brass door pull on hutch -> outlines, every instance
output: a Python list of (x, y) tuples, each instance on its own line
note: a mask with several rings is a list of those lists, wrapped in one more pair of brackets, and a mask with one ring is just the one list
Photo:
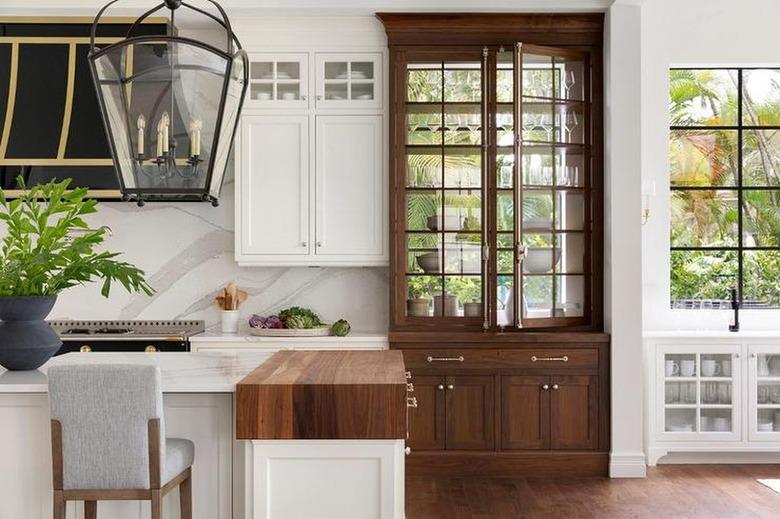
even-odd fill
[(568, 356), (556, 357), (542, 357), (532, 356), (531, 359), (532, 362), (550, 361), (555, 362), (566, 362), (570, 361)]
[(462, 355), (457, 357), (437, 357), (427, 356), (427, 363), (438, 362), (464, 362), (464, 358)]
[(407, 407), (413, 408), (417, 408), (418, 406), (417, 398), (415, 397), (407, 397)]
[(437, 390), (444, 390), (444, 385), (442, 384), (438, 384), (437, 386)]

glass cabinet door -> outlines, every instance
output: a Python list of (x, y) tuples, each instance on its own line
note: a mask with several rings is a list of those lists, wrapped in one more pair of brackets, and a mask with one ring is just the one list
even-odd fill
[(247, 101), (247, 106), (286, 108), (308, 108), (308, 54), (250, 54), (250, 78), (249, 95)]
[(589, 67), (586, 55), (575, 51), (519, 44), (516, 50), (518, 96), (515, 100), (519, 126), (519, 140), (514, 144), (519, 167), (517, 198), (519, 208), (515, 224), (519, 230), (516, 249), (519, 253), (518, 291), (521, 295), (514, 304), (521, 318), (517, 325), (528, 327), (583, 323), (590, 305), (590, 246), (591, 236), (590, 197), (590, 139)]
[(749, 409), (750, 439), (761, 441), (780, 441), (780, 346), (770, 346), (750, 346), (750, 356)]
[(658, 368), (660, 384), (659, 421), (661, 433), (668, 438), (685, 439), (735, 440), (740, 438), (739, 388), (738, 354), (733, 346), (715, 346), (699, 351), (686, 347), (670, 349), (661, 354)]
[(382, 106), (382, 57), (381, 53), (347, 54), (317, 54), (316, 58), (317, 106), (323, 108), (331, 107), (378, 108)]
[(444, 55), (444, 59), (406, 63), (405, 122), (405, 171), (404, 202), (406, 250), (405, 280), (406, 288), (406, 317), (412, 320), (422, 318), (453, 319), (483, 323), (485, 314), (484, 301), (484, 172), (485, 140), (484, 59), (480, 51)]

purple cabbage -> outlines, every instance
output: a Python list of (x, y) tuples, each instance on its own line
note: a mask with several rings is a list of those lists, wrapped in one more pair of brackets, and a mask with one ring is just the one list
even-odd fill
[(284, 323), (280, 320), (278, 316), (274, 315), (266, 317), (260, 316), (254, 313), (249, 320), (249, 326), (253, 328), (274, 329), (284, 328)]

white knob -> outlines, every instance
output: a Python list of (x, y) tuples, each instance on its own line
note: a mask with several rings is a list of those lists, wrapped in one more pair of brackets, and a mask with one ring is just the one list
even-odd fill
[(557, 384), (553, 384), (552, 388), (553, 390), (557, 390), (559, 389), (559, 385)]
[(543, 384), (541, 387), (544, 391), (549, 390), (549, 385), (547, 384)]
[(442, 390), (444, 389), (444, 385), (443, 384), (439, 384), (437, 387), (438, 390)]
[(454, 389), (454, 385), (452, 384), (448, 384), (447, 387), (448, 390), (452, 390)]
[(407, 446), (406, 448), (405, 446), (405, 455), (408, 456), (409, 456), (411, 452), (411, 448)]

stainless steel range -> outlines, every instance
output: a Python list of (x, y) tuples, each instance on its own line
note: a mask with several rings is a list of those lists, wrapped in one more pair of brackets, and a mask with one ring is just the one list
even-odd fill
[(49, 321), (50, 325), (59, 335), (64, 344), (56, 355), (77, 351), (84, 352), (186, 352), (190, 350), (190, 337), (204, 331), (205, 325), (203, 321)]

